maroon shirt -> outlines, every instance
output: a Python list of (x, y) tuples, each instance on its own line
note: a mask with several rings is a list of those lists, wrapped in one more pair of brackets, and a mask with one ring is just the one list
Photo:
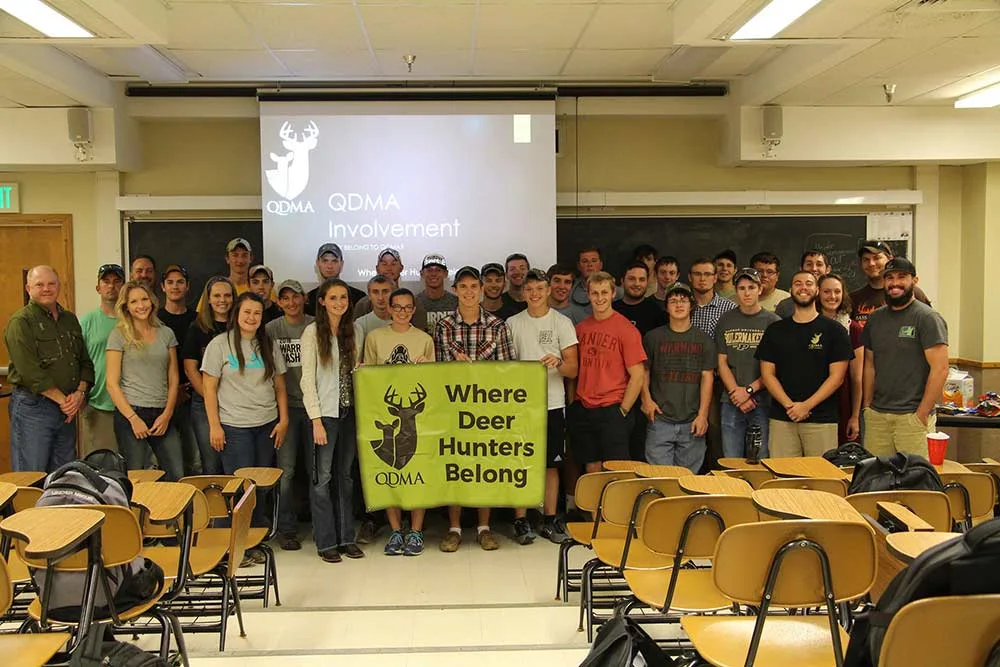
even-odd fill
[[(869, 284), (849, 294), (852, 304), (851, 320), (860, 324), (863, 330), (871, 313), (885, 305), (885, 294), (884, 289), (874, 289)], [(926, 295), (919, 287), (914, 286), (914, 295), (916, 299), (926, 304), (931, 305)]]

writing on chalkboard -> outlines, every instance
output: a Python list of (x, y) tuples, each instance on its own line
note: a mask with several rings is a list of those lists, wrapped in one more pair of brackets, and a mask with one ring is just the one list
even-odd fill
[(865, 278), (860, 271), (857, 255), (857, 240), (852, 236), (847, 234), (825, 233), (817, 233), (807, 237), (805, 243), (805, 249), (813, 249), (825, 253), (832, 268), (832, 272), (841, 275), (848, 285), (854, 285)]

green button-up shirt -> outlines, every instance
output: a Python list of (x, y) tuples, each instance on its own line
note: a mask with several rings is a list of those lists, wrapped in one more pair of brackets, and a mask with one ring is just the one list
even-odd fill
[(58, 306), (58, 319), (54, 318), (49, 311), (33, 302), (13, 313), (7, 325), (4, 334), (10, 359), (8, 378), (9, 382), (37, 394), (56, 387), (66, 394), (76, 391), (81, 381), (93, 386), (95, 377), (93, 364), (87, 352), (79, 322), (74, 314)]

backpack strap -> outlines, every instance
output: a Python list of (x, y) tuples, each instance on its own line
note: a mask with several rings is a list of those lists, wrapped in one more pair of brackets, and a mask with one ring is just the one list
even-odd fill
[(1000, 535), (1000, 519), (995, 519), (985, 522), (974, 527), (965, 534), (964, 541), (969, 545), (970, 549), (975, 550), (984, 542)]
[(96, 471), (87, 463), (80, 461), (72, 461), (62, 466), (50, 474), (46, 482), (47, 486), (52, 482), (56, 481), (66, 473), (72, 471), (80, 474), (87, 478), (87, 479), (99, 493), (103, 493), (107, 490), (108, 482)]

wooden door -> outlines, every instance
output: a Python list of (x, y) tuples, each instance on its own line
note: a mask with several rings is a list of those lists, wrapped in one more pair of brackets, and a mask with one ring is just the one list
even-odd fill
[[(26, 297), (24, 276), (29, 269), (40, 264), (46, 264), (55, 268), (61, 279), (60, 303), (69, 310), (74, 310), (74, 284), (72, 242), (72, 218), (68, 215), (0, 215), (0, 313), (0, 331), (4, 330), (11, 314), (24, 305)], [(8, 399), (0, 399), (0, 472), (10, 471)], [(0, 341), (0, 367), (6, 367), (9, 359), (5, 344)], [(5, 376), (0, 376), (0, 381), (5, 380)]]

